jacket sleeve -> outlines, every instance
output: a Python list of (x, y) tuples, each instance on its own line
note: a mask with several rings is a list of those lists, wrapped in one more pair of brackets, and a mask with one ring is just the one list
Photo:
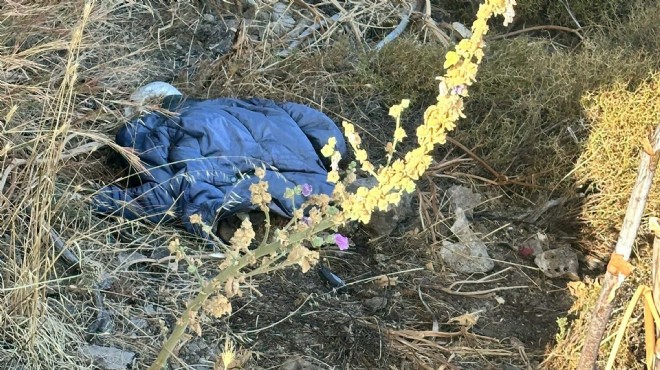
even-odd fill
[(171, 194), (166, 187), (173, 184), (159, 184), (155, 182), (148, 182), (135, 187), (124, 189), (114, 185), (110, 185), (103, 188), (92, 199), (93, 208), (100, 213), (116, 216), (120, 216), (127, 219), (134, 220), (142, 218), (154, 223), (165, 222), (177, 219), (176, 205), (177, 201)]

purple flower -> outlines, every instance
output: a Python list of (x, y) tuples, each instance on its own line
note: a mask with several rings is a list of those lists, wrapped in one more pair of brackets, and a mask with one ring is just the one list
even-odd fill
[(311, 226), (312, 224), (312, 219), (310, 217), (304, 216), (302, 219), (303, 223), (307, 225), (307, 226)]
[(465, 85), (457, 85), (459, 86), (455, 86), (452, 90), (452, 93), (455, 94), (461, 94), (465, 91), (466, 87)]
[(313, 189), (312, 185), (308, 184), (303, 184), (302, 187), (302, 195), (306, 197), (307, 197), (310, 195), (311, 195)]
[(339, 249), (343, 251), (348, 249), (349, 247), (349, 239), (346, 237), (340, 234), (335, 234), (334, 236), (334, 240), (337, 245)]

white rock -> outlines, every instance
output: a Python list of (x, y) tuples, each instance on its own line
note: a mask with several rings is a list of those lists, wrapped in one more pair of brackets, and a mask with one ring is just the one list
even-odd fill
[(465, 211), (460, 207), (456, 209), (456, 220), (451, 230), (459, 240), (457, 243), (443, 242), (443, 247), (440, 252), (441, 256), (446, 265), (456, 272), (467, 273), (481, 273), (489, 271), (494, 268), (494, 262), (490, 257), (485, 243), (473, 232), (465, 215)]
[(535, 261), (536, 265), (543, 271), (545, 275), (551, 278), (566, 277), (570, 278), (572, 280), (579, 280), (578, 271), (579, 263), (577, 253), (569, 247), (564, 247), (562, 248), (552, 249), (536, 256)]
[(128, 365), (132, 363), (135, 356), (135, 353), (118, 349), (113, 347), (106, 347), (95, 345), (89, 345), (81, 347), (80, 351), (83, 355), (94, 360), (94, 364), (105, 370), (124, 370), (128, 368)]

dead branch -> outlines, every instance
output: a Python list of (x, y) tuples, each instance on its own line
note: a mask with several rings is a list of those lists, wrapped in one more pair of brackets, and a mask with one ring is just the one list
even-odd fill
[(421, 1), (415, 1), (415, 4), (411, 8), (408, 14), (402, 14), (400, 22), (387, 36), (376, 45), (375, 50), (379, 50), (383, 48), (387, 44), (394, 40), (401, 35), (406, 28), (409, 23), (411, 14), (415, 12), (419, 11), (422, 5)]
[(528, 32), (536, 31), (541, 30), (554, 30), (572, 33), (576, 34), (582, 41), (583, 37), (579, 32), (579, 29), (574, 29), (567, 27), (551, 25), (542, 25), (540, 26), (536, 26), (530, 27), (515, 31), (510, 32), (506, 34), (493, 36), (487, 39), (490, 41), (509, 37)]

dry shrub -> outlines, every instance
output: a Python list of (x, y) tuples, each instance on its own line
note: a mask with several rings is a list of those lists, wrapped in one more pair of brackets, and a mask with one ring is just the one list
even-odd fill
[[(618, 80), (631, 80), (643, 78), (656, 60), (629, 51), (603, 48), (597, 45), (578, 52), (559, 50), (552, 43), (522, 39), (494, 43), (482, 70), (480, 82), (475, 88), (467, 105), (468, 119), (461, 125), (455, 135), (457, 139), (470, 147), (479, 145), (478, 154), (485, 158), (495, 169), (509, 176), (517, 176), (522, 180), (543, 187), (540, 193), (548, 194), (548, 190), (572, 190), (572, 182), (566, 179), (580, 153), (582, 140), (587, 136), (589, 131), (580, 102), (581, 96), (588, 91)], [(530, 189), (519, 189), (529, 193)]]
[(546, 369), (575, 369), (578, 361), (581, 348), (583, 343), (584, 335), (588, 328), (589, 322), (589, 311), (594, 305), (600, 292), (600, 286), (597, 281), (591, 281), (587, 283), (581, 282), (572, 282), (568, 284), (569, 290), (575, 301), (568, 312), (569, 316), (574, 316), (570, 323), (567, 317), (558, 318), (558, 325), (559, 329), (556, 338), (557, 345), (550, 349), (550, 352), (542, 364), (541, 368)]
[[(581, 281), (568, 283), (568, 290), (574, 299), (574, 303), (565, 316), (558, 319), (558, 331), (555, 345), (546, 349), (546, 356), (540, 368), (545, 370), (566, 369), (575, 369), (579, 360), (586, 333), (589, 327), (595, 303), (600, 293), (600, 284), (601, 278), (594, 279), (587, 277)], [(599, 350), (598, 367), (603, 368), (610, 354), (615, 336), (620, 327), (623, 316), (630, 299), (639, 284), (648, 284), (651, 278), (651, 273), (648, 267), (640, 263), (634, 274), (627, 279), (626, 283), (619, 288), (613, 303), (614, 308), (604, 334)], [(644, 333), (643, 322), (643, 303), (641, 299), (636, 305), (632, 318), (628, 323), (625, 333), (614, 364), (614, 370), (641, 370), (646, 368), (645, 363)], [(643, 257), (644, 262), (650, 261), (650, 257), (646, 253)]]
[[(586, 137), (578, 147), (581, 151), (573, 170), (567, 178), (578, 183), (590, 184), (593, 191), (582, 208), (581, 217), (584, 224), (580, 241), (583, 249), (604, 259), (612, 252), (637, 174), (643, 138), (648, 136), (660, 122), (660, 75), (657, 62), (651, 55), (658, 50), (657, 39), (648, 36), (656, 32), (658, 21), (658, 5), (642, 8), (637, 5), (637, 9), (626, 23), (608, 33), (596, 36), (591, 55), (603, 55), (603, 49), (618, 53), (616, 58), (603, 59), (600, 64), (604, 67), (609, 65), (609, 70), (597, 69), (608, 74), (608, 78), (584, 91), (579, 101)], [(576, 367), (599, 287), (595, 284), (571, 290), (577, 300), (567, 318), (561, 319), (557, 344), (551, 349), (543, 367), (547, 369), (567, 369)], [(614, 310), (600, 349), (600, 363), (604, 364), (609, 354), (615, 330), (619, 328), (624, 309), (637, 286), (650, 283), (650, 249), (642, 227), (633, 258), (636, 270), (618, 292)], [(633, 320), (628, 327), (615, 364), (616, 369), (644, 369), (644, 347), (641, 320)], [(658, 212), (658, 185), (654, 183), (647, 205), (646, 215)], [(641, 319), (641, 302), (633, 315)]]
[[(632, 188), (635, 181), (640, 160), (641, 140), (649, 135), (660, 122), (660, 73), (655, 73), (648, 80), (633, 88), (629, 83), (621, 82), (600, 89), (585, 95), (583, 102), (591, 128), (591, 133), (576, 167), (575, 176), (583, 183), (590, 182), (597, 192), (584, 207), (583, 216), (589, 228), (595, 233), (600, 235), (603, 242), (612, 242), (621, 226)], [(647, 213), (656, 214), (660, 211), (660, 187), (656, 182), (652, 188), (647, 204)], [(607, 253), (613, 243), (603, 243)]]
[[(658, 14), (660, 14), (660, 3), (645, 1), (633, 1), (632, 10), (628, 16), (626, 21), (614, 26), (597, 30), (600, 34), (599, 41), (602, 45), (612, 47), (619, 48), (623, 47), (629, 50), (636, 51), (649, 56), (657, 58), (657, 54), (660, 49), (660, 23)], [(635, 62), (634, 58), (631, 62)]]

